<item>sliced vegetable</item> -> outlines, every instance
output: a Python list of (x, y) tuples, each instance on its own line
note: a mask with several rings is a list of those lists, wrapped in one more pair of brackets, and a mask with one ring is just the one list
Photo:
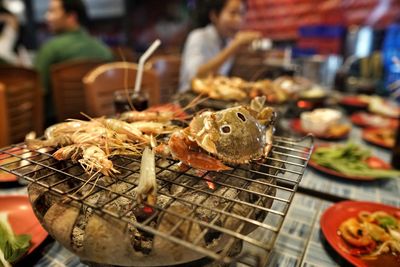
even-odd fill
[(324, 147), (317, 147), (312, 154), (312, 160), (320, 165), (337, 171), (346, 175), (363, 177), (384, 178), (400, 177), (400, 171), (391, 169), (387, 169), (387, 165), (384, 166), (382, 162), (379, 162), (380, 167), (377, 160), (371, 160), (371, 152), (368, 150), (351, 142), (345, 145)]
[(392, 229), (388, 229), (388, 230), (390, 234), (393, 238), (394, 239), (400, 242), (400, 231), (397, 231)]
[(374, 157), (370, 157), (368, 158), (367, 158), (366, 162), (370, 168), (375, 169), (389, 169), (391, 168), (390, 165), (383, 161), (378, 158)]

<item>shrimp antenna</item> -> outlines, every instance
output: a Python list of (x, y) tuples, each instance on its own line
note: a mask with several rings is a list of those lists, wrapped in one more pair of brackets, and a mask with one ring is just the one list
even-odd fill
[[(84, 184), (77, 189), (72, 195), (73, 196), (75, 195), (80, 191), (92, 180), (94, 176), (98, 174), (101, 171), (98, 171), (96, 172), (87, 179)], [(91, 192), (98, 181), (99, 178), (97, 178), (95, 182), (90, 191), (90, 194)], [(85, 196), (83, 197), (85, 197), (89, 194), (85, 194)]]
[(209, 97), (203, 97), (205, 96), (201, 94), (197, 96), (191, 101), (190, 103), (183, 108), (183, 111), (186, 111), (188, 109), (195, 107), (195, 106), (200, 104), (209, 99)]

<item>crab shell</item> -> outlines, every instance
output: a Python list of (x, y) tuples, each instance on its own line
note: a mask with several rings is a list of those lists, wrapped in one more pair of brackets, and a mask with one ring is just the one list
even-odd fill
[(272, 143), (272, 136), (275, 113), (272, 108), (263, 108), (258, 112), (246, 106), (239, 106), (216, 112), (207, 111), (195, 116), (189, 126), (189, 138), (197, 143), (203, 149), (225, 162), (237, 164), (247, 163), (251, 160), (256, 160), (268, 153)]

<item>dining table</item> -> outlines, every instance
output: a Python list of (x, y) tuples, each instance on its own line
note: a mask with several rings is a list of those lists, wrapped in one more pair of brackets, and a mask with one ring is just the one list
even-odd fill
[[(300, 183), (276, 240), (275, 245), (269, 257), (267, 266), (288, 267), (293, 266), (312, 267), (323, 266), (327, 267), (342, 266), (352, 266), (344, 259), (329, 245), (321, 231), (320, 224), (321, 216), (327, 208), (338, 202), (348, 200), (377, 202), (400, 208), (400, 178), (386, 179), (379, 179), (371, 181), (357, 181), (334, 177), (316, 170), (308, 166)], [(24, 266), (87, 266), (73, 253), (69, 251), (49, 236), (32, 254), (23, 259), (19, 265)], [(334, 142), (338, 143), (344, 143), (350, 140), (369, 148), (375, 155), (384, 160), (390, 162), (391, 156), (390, 150), (377, 147), (363, 141), (361, 137), (362, 129), (353, 125), (349, 137), (345, 140)], [(27, 195), (26, 182), (22, 181), (13, 185), (0, 186), (0, 196), (13, 195)], [(315, 138), (315, 144), (320, 144), (326, 142)], [(287, 120), (283, 125), (290, 131)]]

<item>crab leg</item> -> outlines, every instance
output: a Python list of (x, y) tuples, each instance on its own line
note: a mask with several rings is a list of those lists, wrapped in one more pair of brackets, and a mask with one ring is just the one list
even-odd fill
[(268, 130), (267, 128), (266, 135), (266, 144), (264, 148), (264, 156), (267, 157), (272, 148), (273, 140), (273, 127), (270, 126)]
[(171, 135), (171, 137), (168, 143), (172, 156), (181, 161), (185, 164), (197, 169), (200, 169), (210, 171), (219, 171), (230, 170), (231, 168), (225, 165), (219, 160), (215, 158), (210, 156), (203, 152), (191, 150), (191, 149), (199, 147), (195, 143), (190, 141), (181, 131), (177, 131)]

